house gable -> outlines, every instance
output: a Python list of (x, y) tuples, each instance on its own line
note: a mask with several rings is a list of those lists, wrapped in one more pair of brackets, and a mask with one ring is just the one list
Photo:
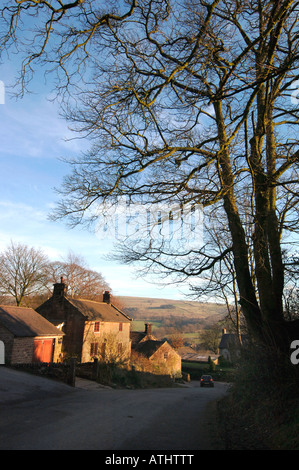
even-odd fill
[(136, 345), (134, 349), (139, 353), (142, 354), (149, 359), (153, 358), (152, 357), (156, 352), (164, 343), (163, 341), (148, 339), (147, 340), (143, 339), (140, 343)]
[(241, 346), (245, 346), (248, 344), (248, 339), (247, 335), (241, 335), (242, 345), (240, 343), (239, 339), (237, 335), (232, 333), (228, 333), (224, 329), (219, 345), (219, 354), (229, 361), (232, 361), (240, 356)]
[(37, 345), (41, 346), (40, 350), (41, 352), (47, 344), (47, 356), (43, 352), (39, 356), (39, 360), (46, 362), (56, 361), (59, 360), (61, 351), (61, 339), (65, 334), (31, 308), (27, 308), (10, 306), (0, 306), (0, 338), (3, 342), (5, 346), (5, 362), (14, 364), (23, 363), (29, 363), (34, 361), (35, 355), (34, 353)]
[(110, 302), (110, 296), (108, 292), (104, 293), (103, 302), (98, 302), (82, 299), (75, 299), (67, 297), (65, 284), (62, 279), (60, 283), (54, 284), (53, 296), (36, 309), (38, 312), (56, 325), (60, 325), (65, 333), (63, 350), (66, 355), (73, 355), (83, 362), (89, 361), (95, 356), (97, 356), (99, 351), (103, 351), (102, 342), (111, 341), (112, 335), (117, 338), (118, 343), (117, 347), (125, 351), (128, 356), (131, 347), (130, 336), (130, 329), (131, 319)]
[(166, 340), (162, 341), (157, 340), (152, 334), (151, 324), (146, 324), (144, 333), (133, 332), (131, 333), (132, 343), (132, 349), (137, 353), (145, 357), (160, 369), (164, 372), (174, 375), (181, 373), (181, 357)]

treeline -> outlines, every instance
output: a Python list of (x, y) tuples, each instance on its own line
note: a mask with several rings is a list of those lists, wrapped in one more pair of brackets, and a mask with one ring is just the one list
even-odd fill
[(103, 291), (112, 290), (102, 274), (89, 268), (85, 260), (79, 255), (69, 252), (63, 260), (51, 261), (45, 253), (40, 249), (36, 249), (20, 243), (16, 243), (12, 241), (8, 247), (0, 254), (0, 302), (3, 304), (15, 304), (18, 306), (29, 306), (34, 308), (42, 302), (52, 294), (53, 284), (60, 281), (63, 276), (68, 289), (68, 295), (73, 298), (83, 298), (93, 300), (101, 300)]

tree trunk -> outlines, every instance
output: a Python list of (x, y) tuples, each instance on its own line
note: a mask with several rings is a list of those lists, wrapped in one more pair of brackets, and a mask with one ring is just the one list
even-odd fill
[(214, 106), (218, 128), (218, 133), (221, 149), (219, 156), (219, 167), (218, 171), (224, 192), (224, 207), (227, 217), (233, 244), (233, 249), (234, 263), (240, 298), (240, 304), (248, 325), (249, 329), (255, 337), (262, 338), (262, 328), (261, 315), (251, 277), (249, 266), (249, 254), (245, 234), (239, 214), (235, 198), (234, 189), (234, 180), (228, 150), (228, 146), (223, 116), (222, 112), (221, 101), (216, 101)]

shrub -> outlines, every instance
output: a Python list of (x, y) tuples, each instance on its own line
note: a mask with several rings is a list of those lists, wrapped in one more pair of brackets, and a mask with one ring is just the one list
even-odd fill
[[(235, 375), (235, 380), (232, 386), (228, 397), (221, 404), (222, 410), (221, 421), (225, 423), (226, 433), (232, 432), (232, 440), (237, 439), (232, 445), (249, 446), (249, 448), (266, 448), (275, 449), (288, 448), (299, 449), (299, 442), (298, 423), (299, 413), (298, 398), (299, 368), (292, 365), (288, 356), (276, 350), (255, 346), (255, 348), (249, 348), (243, 351)], [(246, 438), (246, 444), (243, 443)]]

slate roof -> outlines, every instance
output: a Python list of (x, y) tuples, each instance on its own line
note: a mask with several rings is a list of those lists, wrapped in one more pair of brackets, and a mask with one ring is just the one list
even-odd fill
[(177, 351), (183, 360), (195, 362), (208, 362), (210, 356), (213, 361), (214, 361), (218, 359), (220, 355), (218, 354), (213, 353), (215, 352), (209, 350), (197, 351), (189, 347), (182, 347), (177, 350), (179, 351)]
[[(223, 334), (219, 345), (219, 349), (228, 349), (231, 347), (240, 347), (240, 344), (237, 335), (235, 334), (225, 333), (227, 334)], [(246, 335), (241, 335), (242, 344), (247, 343), (248, 339)]]
[(131, 319), (112, 304), (109, 304), (105, 302), (99, 302), (87, 300), (74, 299), (67, 297), (65, 298), (83, 315), (90, 321), (97, 320), (107, 322), (128, 323), (131, 322)]
[(62, 336), (65, 334), (34, 310), (30, 308), (2, 305), (0, 308), (0, 323), (16, 337), (24, 337), (47, 336)]
[(146, 332), (131, 331), (130, 335), (131, 341), (131, 346), (133, 350), (143, 355), (148, 358), (149, 358), (163, 345), (168, 342), (165, 340), (157, 340), (155, 336)]
[(148, 358), (150, 358), (166, 341), (151, 340), (147, 340), (143, 342), (141, 342), (135, 347), (135, 351), (142, 354)]
[(148, 333), (144, 332), (131, 331), (130, 336), (131, 341), (132, 343), (132, 347), (137, 346), (140, 342), (144, 342), (149, 340), (158, 341), (156, 337), (155, 336), (151, 334), (146, 334)]
[(131, 331), (130, 334), (131, 341), (132, 347), (138, 346), (136, 345), (139, 344), (142, 339), (144, 339), (146, 335), (146, 333), (134, 331)]

